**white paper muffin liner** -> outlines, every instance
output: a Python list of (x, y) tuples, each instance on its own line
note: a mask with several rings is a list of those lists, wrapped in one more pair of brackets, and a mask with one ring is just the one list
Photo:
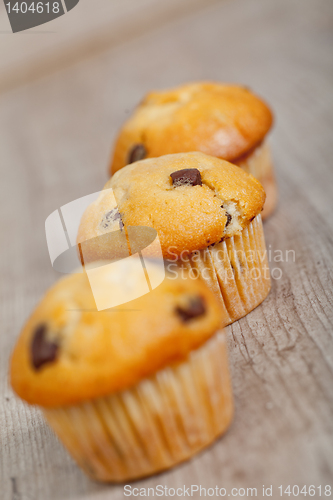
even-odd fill
[(233, 413), (232, 392), (228, 366), (226, 341), (224, 331), (219, 331), (208, 341), (198, 349), (190, 353), (186, 361), (170, 366), (143, 380), (131, 389), (112, 395), (72, 406), (43, 410), (46, 419), (77, 462), (89, 476), (97, 480), (117, 482), (143, 477), (171, 467), (189, 458), (195, 453), (209, 444), (226, 430), (231, 421)]
[(267, 140), (265, 140), (249, 154), (235, 162), (235, 164), (258, 179), (264, 188), (266, 195), (266, 199), (263, 211), (261, 215), (263, 219), (267, 218), (274, 210), (277, 204), (278, 196), (277, 185), (274, 172), (273, 163), (270, 146)]
[(222, 242), (211, 246), (203, 250), (194, 253), (181, 262), (177, 262), (178, 269), (185, 268), (189, 277), (193, 279), (200, 277), (215, 294), (219, 300), (224, 311), (226, 320), (225, 324), (229, 324), (241, 318), (258, 306), (267, 296), (270, 290), (271, 284), (266, 248), (261, 217), (260, 213), (240, 234), (226, 239)]

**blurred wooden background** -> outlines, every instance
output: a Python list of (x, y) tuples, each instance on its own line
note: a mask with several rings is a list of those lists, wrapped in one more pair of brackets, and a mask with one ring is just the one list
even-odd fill
[[(51, 267), (45, 242), (44, 221), (48, 215), (63, 204), (100, 189), (106, 180), (111, 147), (118, 127), (146, 91), (198, 79), (210, 79), (239, 82), (249, 86), (270, 103), (275, 112), (276, 124), (271, 137), (280, 191), (278, 211), (264, 224), (268, 250), (282, 250), (284, 262), (271, 261), (271, 267), (281, 269), (282, 278), (273, 280), (273, 289), (265, 302), (248, 316), (227, 328), (236, 405), (235, 421), (227, 435), (193, 460), (163, 474), (136, 483), (137, 488), (163, 484), (173, 488), (195, 484), (210, 487), (240, 488), (257, 487), (260, 499), (263, 485), (275, 485), (273, 498), (279, 498), (278, 485), (325, 485), (333, 482), (333, 289), (332, 285), (333, 237), (333, 167), (333, 91), (333, 4), (331, 0), (107, 0), (81, 0), (77, 7), (61, 18), (25, 33), (11, 34), (3, 3), (0, 7), (0, 145), (1, 164), (0, 203), (1, 260), (0, 409), (0, 499), (8, 500), (89, 499), (123, 499), (123, 486), (96, 485), (84, 476), (43, 421), (37, 409), (27, 407), (12, 394), (7, 381), (8, 359), (21, 327), (34, 306), (58, 276)], [(286, 260), (286, 250), (295, 250), (295, 259)]]

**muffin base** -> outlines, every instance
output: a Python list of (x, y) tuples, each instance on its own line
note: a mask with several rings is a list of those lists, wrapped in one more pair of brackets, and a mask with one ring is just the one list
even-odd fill
[(259, 180), (263, 187), (266, 193), (266, 199), (263, 210), (261, 214), (264, 221), (273, 212), (276, 207), (278, 198), (277, 185), (274, 172), (270, 146), (267, 141), (264, 141), (252, 151), (252, 152), (233, 162), (248, 173), (252, 174), (255, 178)]
[(201, 278), (215, 294), (219, 300), (224, 311), (226, 320), (225, 326), (243, 317), (260, 304), (267, 296), (270, 290), (271, 284), (269, 268), (261, 218), (260, 213), (240, 234), (226, 239), (222, 242), (211, 246), (203, 250), (195, 252), (181, 261), (177, 261), (175, 271), (174, 267), (175, 263), (166, 265), (168, 270), (178, 273), (185, 269), (186, 276), (192, 279)]
[(94, 479), (108, 482), (118, 482), (140, 478), (169, 468), (189, 458), (194, 454), (211, 443), (227, 429), (233, 416), (233, 405), (231, 384), (229, 375), (225, 332), (219, 331), (197, 350), (191, 352), (185, 361), (158, 371), (155, 375), (145, 379), (131, 389), (106, 397), (73, 406), (44, 410), (44, 416), (77, 462), (88, 475)]

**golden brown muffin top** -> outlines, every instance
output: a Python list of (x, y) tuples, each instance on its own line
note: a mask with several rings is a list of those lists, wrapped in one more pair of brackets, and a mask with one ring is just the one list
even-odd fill
[(272, 113), (265, 103), (248, 89), (237, 85), (207, 82), (186, 84), (169, 90), (152, 92), (147, 95), (121, 129), (116, 141), (113, 159), (110, 173), (114, 173), (128, 164), (141, 159), (182, 152), (198, 151), (230, 161), (235, 160), (247, 153), (262, 141), (272, 125)]
[[(116, 200), (120, 217), (125, 229), (131, 226), (147, 226), (156, 229), (161, 245), (164, 258), (172, 258), (206, 248), (211, 245), (241, 232), (262, 209), (265, 199), (265, 193), (259, 181), (239, 168), (223, 160), (200, 153), (182, 153), (139, 161), (127, 166), (116, 173), (106, 185), (98, 200), (87, 209), (82, 219), (78, 236), (78, 243), (108, 233), (110, 227), (103, 229), (101, 222), (107, 213), (114, 209)], [(113, 249), (106, 238), (97, 238), (86, 242), (86, 255), (89, 255), (89, 260), (112, 259), (116, 257)], [(113, 223), (118, 224), (117, 218)]]
[(86, 273), (67, 276), (56, 283), (43, 298), (25, 325), (13, 353), (10, 372), (12, 387), (18, 395), (29, 403), (49, 407), (75, 404), (82, 401), (105, 396), (128, 388), (167, 365), (186, 359), (187, 355), (210, 338), (225, 321), (213, 293), (199, 280), (166, 278), (155, 290), (137, 299), (116, 308), (101, 311), (97, 311), (91, 288)]

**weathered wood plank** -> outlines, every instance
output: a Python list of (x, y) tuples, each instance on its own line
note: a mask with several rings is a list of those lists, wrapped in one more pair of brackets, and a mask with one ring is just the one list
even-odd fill
[(88, 0), (80, 0), (75, 9), (47, 24), (25, 31), (12, 34), (4, 3), (0, 3), (0, 35), (5, 43), (0, 44), (0, 92), (33, 81), (43, 76), (93, 56), (106, 49), (136, 38), (149, 30), (164, 26), (168, 22), (188, 14), (189, 9), (197, 10), (206, 5), (213, 4), (222, 0), (169, 0), (165, 2), (158, 0), (99, 0), (93, 4)]

